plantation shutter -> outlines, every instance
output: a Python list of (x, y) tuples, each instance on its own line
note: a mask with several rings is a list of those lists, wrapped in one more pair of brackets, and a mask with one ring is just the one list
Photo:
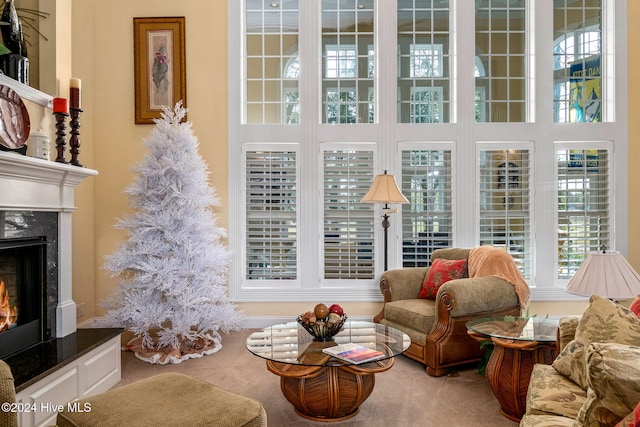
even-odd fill
[(481, 150), (479, 157), (480, 188), (479, 192), (480, 204), (479, 223), (480, 231), (480, 245), (490, 245), (503, 248), (510, 253), (526, 279), (531, 279), (531, 236), (530, 151), (522, 149), (508, 150)]
[(591, 150), (581, 149), (563, 149), (557, 151), (558, 189), (558, 270), (559, 278), (567, 279), (572, 277), (584, 260), (590, 251), (597, 251), (603, 244), (608, 250), (610, 245), (609, 178), (609, 151), (605, 149), (595, 149)]
[(409, 200), (409, 204), (402, 205), (402, 245), (403, 267), (421, 267), (430, 265), (430, 256), (435, 249), (452, 246), (453, 240), (452, 207), (452, 154), (450, 150), (417, 150), (402, 150), (402, 192)]
[(246, 170), (246, 274), (246, 280), (263, 280), (268, 279), (291, 280), (297, 278), (297, 171), (296, 167), (297, 153), (293, 151), (245, 151)]
[(326, 150), (323, 155), (324, 197), (324, 279), (372, 279), (374, 275), (374, 205), (360, 202), (370, 187), (373, 177), (373, 169), (374, 155), (372, 150)]

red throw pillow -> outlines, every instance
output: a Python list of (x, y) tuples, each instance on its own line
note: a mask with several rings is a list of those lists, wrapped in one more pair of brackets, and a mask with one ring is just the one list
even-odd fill
[(638, 295), (634, 301), (631, 304), (629, 308), (632, 312), (634, 312), (639, 318), (640, 316), (640, 295)]
[[(615, 427), (640, 427), (640, 401), (635, 409), (616, 425)], [(638, 299), (635, 300), (638, 301)]]
[(432, 263), (423, 281), (421, 290), (419, 294), (418, 298), (435, 300), (439, 287), (444, 283), (450, 280), (462, 278), (464, 275), (467, 268), (467, 259), (457, 260), (453, 260), (438, 258), (436, 258)]

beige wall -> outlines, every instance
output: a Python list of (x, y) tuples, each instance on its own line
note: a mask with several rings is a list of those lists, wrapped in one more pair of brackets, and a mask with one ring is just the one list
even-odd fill
[[(180, 2), (164, 0), (112, 0), (108, 2), (93, 0), (74, 0), (72, 9), (73, 75), (83, 80), (82, 150), (81, 159), (86, 166), (99, 170), (99, 175), (80, 185), (78, 196), (78, 210), (74, 215), (74, 299), (86, 313), (77, 320), (81, 322), (101, 313), (98, 304), (116, 284), (102, 268), (104, 256), (113, 252), (126, 236), (113, 228), (116, 219), (128, 211), (128, 205), (122, 191), (134, 180), (129, 168), (146, 153), (140, 141), (150, 133), (151, 125), (134, 125), (133, 17), (170, 16), (186, 16), (186, 57), (189, 118), (200, 141), (200, 153), (209, 165), (211, 182), (221, 199), (223, 205), (217, 212), (220, 225), (227, 227), (227, 0), (189, 0)], [(312, 303), (244, 303), (239, 306), (249, 316), (294, 316), (307, 309)], [(640, 211), (640, 189), (630, 186), (630, 235), (629, 260), (640, 271), (640, 223), (633, 221)], [(581, 314), (585, 303), (533, 302), (529, 314)], [(349, 314), (353, 316), (371, 316), (379, 311), (380, 303), (347, 303)], [(635, 141), (640, 134), (640, 113), (637, 109), (630, 112), (630, 141)], [(637, 43), (630, 45), (630, 69), (635, 69), (640, 48)], [(640, 2), (629, 1), (629, 18), (640, 15)], [(630, 166), (640, 155), (637, 144), (630, 144)], [(637, 80), (629, 84), (629, 99), (635, 99), (634, 93), (640, 93)], [(630, 167), (630, 182), (639, 182), (640, 168)], [(637, 26), (630, 26), (629, 40), (638, 40), (640, 35)]]
[[(87, 237), (74, 240), (74, 300), (79, 304), (84, 304), (86, 314), (77, 319), (81, 322), (100, 313), (99, 302), (107, 296), (116, 283), (102, 268), (104, 256), (113, 252), (126, 237), (122, 231), (113, 229), (116, 219), (128, 211), (128, 203), (122, 192), (134, 179), (130, 167), (141, 159), (146, 152), (141, 141), (149, 135), (152, 125), (134, 125), (134, 110), (133, 17), (186, 16), (186, 48), (187, 92), (189, 116), (200, 142), (200, 152), (209, 165), (211, 182), (225, 206), (227, 197), (227, 132), (227, 94), (226, 75), (227, 36), (226, 32), (227, 0), (190, 0), (186, 2), (148, 0), (115, 0), (107, 2), (92, 0), (73, 1), (73, 75), (82, 79), (83, 91), (83, 110), (81, 136), (83, 147), (81, 159), (85, 165), (99, 171), (98, 176), (81, 185), (81, 189), (93, 193), (94, 209), (85, 209), (83, 203), (92, 196), (82, 194), (78, 201), (78, 210), (74, 216), (74, 234)], [(227, 212), (222, 207), (217, 213), (221, 225), (227, 227)], [(87, 222), (93, 222), (91, 229), (84, 226)]]
[(628, 82), (629, 122), (628, 134), (629, 140), (629, 207), (629, 247), (628, 260), (636, 270), (640, 272), (640, 220), (640, 186), (636, 183), (640, 182), (640, 169), (636, 160), (640, 160), (640, 109), (633, 107), (637, 98), (636, 94), (640, 94), (640, 84), (635, 71), (640, 65), (640, 29), (634, 17), (640, 17), (640, 2), (628, 0), (628, 60), (629, 78)]

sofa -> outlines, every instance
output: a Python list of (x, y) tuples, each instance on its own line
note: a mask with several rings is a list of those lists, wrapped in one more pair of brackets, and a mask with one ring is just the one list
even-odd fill
[(635, 427), (640, 426), (640, 319), (630, 310), (603, 297), (593, 296), (581, 317), (564, 317), (560, 320), (557, 341), (559, 353), (551, 365), (537, 364), (533, 367), (526, 396), (526, 412), (520, 422), (520, 427), (565, 426), (604, 426)]
[[(520, 314), (528, 296), (528, 287), (511, 256), (501, 248), (483, 247), (474, 248), (444, 248), (435, 250), (431, 256), (431, 266), (395, 269), (384, 272), (380, 280), (380, 288), (384, 298), (382, 310), (374, 317), (374, 321), (401, 330), (411, 338), (411, 345), (404, 355), (426, 365), (426, 372), (431, 376), (442, 376), (459, 366), (480, 361), (486, 350), (467, 334), (466, 322), (477, 318)], [(467, 263), (463, 270), (441, 272), (441, 265)], [(431, 276), (436, 278), (436, 284), (425, 291)], [(517, 286), (512, 283), (517, 281), (521, 287), (519, 293)], [(485, 254), (492, 256), (485, 262)], [(517, 280), (512, 280), (510, 276), (518, 276)]]

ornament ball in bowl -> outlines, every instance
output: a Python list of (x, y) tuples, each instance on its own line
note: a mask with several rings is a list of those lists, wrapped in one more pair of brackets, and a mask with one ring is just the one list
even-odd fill
[(347, 316), (343, 311), (342, 307), (337, 304), (333, 304), (329, 307), (324, 304), (317, 304), (313, 311), (309, 311), (297, 317), (297, 321), (314, 337), (314, 341), (333, 341), (333, 336), (341, 331)]

